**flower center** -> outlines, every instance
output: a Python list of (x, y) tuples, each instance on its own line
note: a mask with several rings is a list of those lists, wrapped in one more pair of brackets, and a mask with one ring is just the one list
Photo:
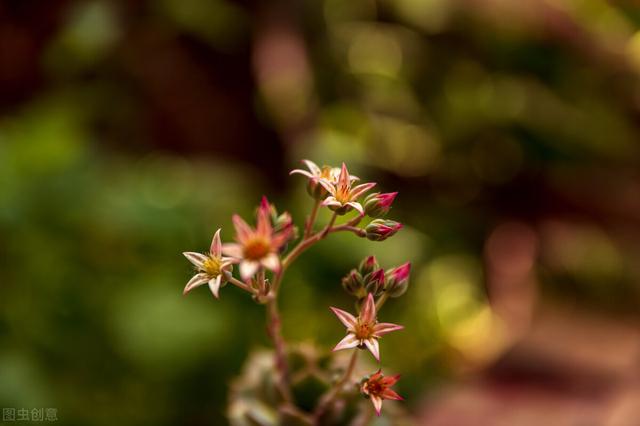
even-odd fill
[(245, 243), (243, 250), (243, 254), (246, 259), (253, 260), (259, 260), (266, 256), (270, 252), (271, 246), (269, 241), (264, 238), (259, 237), (250, 240)]
[(367, 323), (362, 323), (358, 322), (355, 327), (355, 334), (356, 338), (362, 340), (370, 338), (373, 333), (373, 324)]
[(332, 172), (332, 168), (327, 166), (324, 166), (321, 170), (320, 174), (320, 178), (326, 179), (327, 180), (333, 183), (335, 180)]
[(340, 203), (344, 204), (350, 201), (351, 201), (350, 190), (350, 188), (345, 186), (339, 185), (337, 189), (335, 197)]
[(377, 381), (368, 381), (366, 384), (366, 390), (368, 394), (376, 396), (380, 395), (384, 390), (382, 385)]
[(203, 267), (206, 273), (211, 276), (213, 277), (217, 277), (221, 272), (221, 263), (220, 259), (216, 258), (212, 258), (208, 257), (203, 263)]

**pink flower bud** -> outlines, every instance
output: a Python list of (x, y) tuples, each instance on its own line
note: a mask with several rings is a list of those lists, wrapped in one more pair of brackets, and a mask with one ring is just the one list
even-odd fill
[(388, 278), (384, 289), (388, 293), (390, 297), (398, 297), (405, 293), (408, 287), (411, 266), (410, 261), (404, 264), (390, 270), (387, 273)]
[(349, 274), (342, 279), (342, 285), (344, 289), (347, 293), (356, 297), (360, 299), (361, 298), (366, 297), (366, 292), (364, 286), (362, 275), (356, 270), (352, 269)]
[(358, 268), (359, 271), (363, 276), (373, 272), (379, 268), (379, 266), (377, 260), (374, 256), (369, 256), (363, 260), (360, 264)]
[(404, 226), (400, 223), (392, 220), (375, 219), (365, 228), (366, 234), (366, 238), (372, 241), (382, 241), (392, 236)]
[(385, 285), (385, 273), (383, 269), (379, 269), (365, 277), (364, 282), (365, 288), (367, 293), (371, 293), (377, 296), (383, 289)]
[(364, 209), (366, 214), (371, 217), (378, 218), (383, 216), (388, 213), (395, 198), (398, 192), (394, 192), (392, 193), (375, 193), (370, 195), (365, 199), (364, 204)]

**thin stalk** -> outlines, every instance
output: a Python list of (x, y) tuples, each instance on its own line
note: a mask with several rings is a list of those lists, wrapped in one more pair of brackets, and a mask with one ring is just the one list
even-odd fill
[(322, 416), (329, 408), (343, 388), (346, 383), (350, 380), (356, 366), (359, 349), (355, 348), (352, 353), (347, 369), (344, 375), (322, 399), (314, 412), (314, 416), (315, 424), (318, 425)]
[(376, 312), (380, 310), (381, 306), (382, 307), (389, 297), (389, 294), (386, 292), (380, 296), (376, 302)]
[(255, 294), (255, 293), (254, 289), (250, 287), (250, 286), (234, 277), (230, 276), (227, 277), (228, 281), (229, 282), (246, 291), (250, 293)]
[(311, 212), (307, 220), (304, 233), (303, 235), (303, 239), (304, 239), (308, 238), (311, 234), (313, 230), (313, 226), (315, 223), (317, 216), (318, 211), (320, 206), (321, 200), (316, 200)]
[(281, 330), (281, 320), (276, 297), (271, 297), (267, 303), (267, 327), (268, 333), (273, 343), (275, 351), (275, 366), (278, 374), (277, 383), (278, 388), (282, 396), (287, 403), (292, 403), (293, 400), (288, 380), (289, 373), (288, 368), (288, 364), (286, 356), (286, 345)]
[(363, 229), (355, 226), (350, 226), (347, 224), (344, 225), (341, 225), (333, 228), (329, 230), (329, 233), (343, 231), (347, 231), (352, 232), (358, 236), (361, 237), (365, 237), (367, 232)]

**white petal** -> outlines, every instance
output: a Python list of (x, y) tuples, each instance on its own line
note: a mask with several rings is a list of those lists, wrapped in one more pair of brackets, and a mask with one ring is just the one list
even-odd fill
[(252, 277), (256, 273), (259, 268), (260, 264), (255, 261), (245, 261), (240, 262), (240, 274), (243, 280), (246, 280)]
[(218, 292), (220, 287), (222, 275), (218, 275), (216, 278), (209, 280), (208, 284), (211, 291), (213, 295), (217, 298), (219, 298)]
[(357, 321), (355, 317), (351, 314), (350, 313), (340, 309), (332, 307), (330, 307), (330, 308), (342, 323), (349, 329), (353, 329)]
[(362, 215), (364, 215), (364, 210), (361, 204), (357, 202), (349, 202), (346, 204), (352, 207), (356, 210)]
[(335, 198), (336, 197), (331, 196), (329, 196), (320, 204), (323, 206), (334, 206), (339, 207), (343, 205)]
[(201, 269), (203, 269), (203, 263), (207, 260), (207, 256), (204, 255), (200, 253), (192, 252), (183, 252), (183, 255), (193, 264), (197, 267)]
[(314, 162), (305, 159), (301, 161), (308, 167), (308, 168), (312, 174), (316, 175), (320, 175), (321, 174), (321, 170)]
[(279, 258), (275, 253), (271, 253), (265, 257), (261, 260), (261, 264), (268, 269), (272, 270), (273, 271), (278, 271), (280, 268), (280, 262)]
[(364, 342), (366, 346), (373, 355), (376, 360), (380, 361), (379, 349), (379, 345), (377, 340), (375, 338), (372, 338), (364, 340)]
[(350, 333), (342, 339), (334, 348), (333, 351), (341, 350), (344, 349), (353, 348), (359, 345), (360, 344), (360, 340), (356, 338), (354, 334)]
[(192, 277), (186, 285), (183, 291), (183, 295), (186, 294), (194, 288), (195, 288), (207, 282), (209, 278), (208, 277), (207, 275), (203, 273), (199, 273)]
[(377, 415), (380, 416), (382, 405), (382, 398), (381, 398), (377, 396), (371, 395), (370, 399), (371, 399)]
[(222, 245), (222, 253), (228, 256), (230, 256), (236, 258), (242, 258), (243, 254), (243, 249), (241, 245), (236, 243), (227, 243)]
[(304, 175), (305, 177), (310, 178), (314, 178), (314, 175), (307, 171), (299, 169), (295, 169), (291, 171), (290, 171), (289, 175), (298, 174)]

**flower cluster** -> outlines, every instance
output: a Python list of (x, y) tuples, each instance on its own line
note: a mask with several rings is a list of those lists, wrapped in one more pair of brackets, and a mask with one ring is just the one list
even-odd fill
[[(314, 206), (304, 225), (304, 232), (300, 238), (290, 213), (278, 214), (276, 208), (264, 196), (256, 211), (255, 226), (250, 225), (238, 214), (233, 215), (232, 220), (235, 229), (234, 242), (222, 244), (220, 228), (215, 233), (208, 253), (187, 252), (183, 253), (197, 270), (184, 289), (184, 294), (207, 282), (214, 296), (218, 299), (221, 286), (230, 283), (251, 294), (256, 301), (268, 305), (268, 329), (275, 348), (274, 362), (279, 378), (277, 385), (283, 399), (293, 406), (293, 398), (287, 372), (287, 361), (285, 341), (280, 330), (280, 318), (276, 302), (285, 272), (291, 263), (309, 247), (335, 232), (349, 232), (372, 241), (383, 241), (397, 233), (402, 227), (401, 223), (386, 218), (398, 193), (368, 193), (377, 183), (359, 183), (359, 178), (350, 174), (344, 162), (340, 168), (328, 166), (320, 167), (308, 160), (303, 160), (309, 170), (295, 169), (290, 174), (300, 174), (307, 178), (307, 191), (314, 200)], [(410, 269), (409, 263), (386, 270), (380, 267), (375, 257), (371, 256), (364, 260), (342, 280), (342, 285), (348, 294), (356, 298), (356, 315), (334, 307), (330, 308), (346, 328), (347, 335), (335, 346), (334, 351), (353, 349), (351, 366), (355, 364), (358, 349), (368, 349), (376, 360), (380, 362), (379, 340), (386, 334), (404, 327), (392, 323), (378, 322), (378, 312), (387, 299), (401, 296), (407, 291)], [(361, 381), (361, 392), (372, 401), (378, 416), (384, 399), (402, 399), (390, 388), (397, 380), (398, 376), (386, 377), (379, 371)], [(342, 385), (349, 381), (353, 368), (350, 368), (343, 380), (322, 399), (313, 415), (301, 413), (317, 420), (340, 393)], [(316, 228), (316, 220), (323, 207), (331, 215), (326, 225)], [(336, 219), (353, 211), (357, 215), (337, 225)], [(237, 265), (237, 276), (234, 276), (234, 265)], [(370, 221), (361, 226), (366, 217)]]

